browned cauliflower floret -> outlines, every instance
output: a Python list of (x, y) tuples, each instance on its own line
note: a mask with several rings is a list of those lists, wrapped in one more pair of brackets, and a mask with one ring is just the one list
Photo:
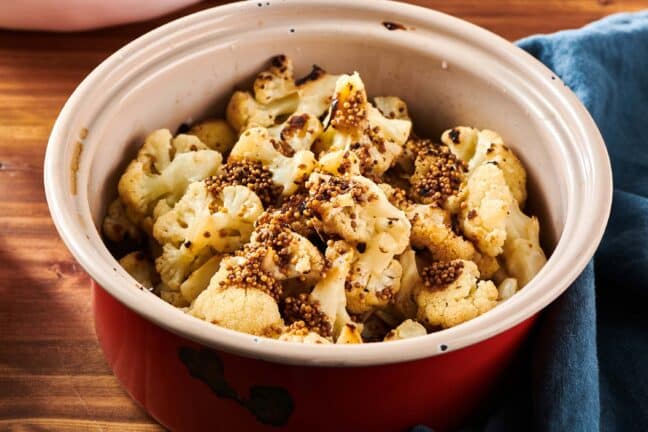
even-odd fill
[(263, 213), (263, 206), (256, 194), (244, 186), (227, 186), (213, 194), (204, 181), (191, 184), (186, 193), (173, 209), (159, 218), (154, 225), (153, 234), (156, 240), (163, 245), (163, 253), (156, 261), (156, 266), (164, 283), (171, 289), (177, 289), (187, 277), (195, 259), (199, 256), (212, 250), (219, 252), (230, 252), (236, 250), (249, 240), (255, 220)]
[(102, 229), (104, 235), (111, 241), (118, 243), (128, 239), (136, 241), (140, 241), (142, 237), (142, 231), (128, 218), (126, 210), (123, 204), (119, 198), (117, 198), (108, 205), (107, 212), (103, 222)]
[(273, 173), (273, 181), (278, 185), (282, 186), (284, 195), (292, 195), (315, 167), (315, 159), (313, 153), (307, 149), (294, 152), (291, 147), (285, 148), (286, 144), (271, 137), (267, 129), (263, 128), (252, 128), (245, 131), (241, 136), (231, 152), (228, 161), (238, 161), (246, 159), (263, 163)]
[(281, 225), (272, 223), (257, 226), (251, 237), (250, 245), (254, 247), (264, 247), (263, 267), (266, 272), (277, 280), (283, 280), (299, 278), (304, 282), (310, 281), (314, 282), (320, 278), (324, 267), (324, 259), (319, 251), (309, 240), (297, 233)]
[(406, 103), (398, 97), (394, 96), (386, 96), (382, 97), (374, 97), (374, 104), (384, 117), (391, 119), (410, 120), (410, 119)]
[(300, 113), (291, 115), (283, 124), (269, 129), (270, 134), (276, 139), (280, 141), (285, 150), (290, 154), (304, 150), (310, 150), (315, 141), (323, 131), (323, 126), (316, 116), (306, 113)]
[(141, 251), (137, 251), (128, 254), (119, 260), (120, 265), (139, 283), (146, 288), (151, 289), (154, 287), (159, 278), (156, 272), (152, 261)]
[(342, 178), (315, 173), (311, 175), (307, 184), (310, 194), (309, 209), (315, 217), (313, 223), (318, 231), (331, 235), (339, 236), (356, 247), (358, 252), (351, 271), (351, 276), (347, 282), (347, 308), (354, 313), (361, 313), (387, 304), (400, 287), (400, 278), (402, 270), (398, 261), (393, 258), (409, 245), (410, 224), (404, 213), (389, 202), (382, 189), (370, 180), (361, 176)]
[(208, 287), (195, 299), (189, 310), (190, 314), (206, 321), (231, 329), (251, 334), (272, 337), (278, 336), (284, 326), (275, 297), (278, 283), (262, 271), (258, 261), (238, 256), (223, 259), (217, 272), (212, 278)]
[[(345, 283), (350, 274), (355, 255), (354, 249), (344, 241), (338, 241), (329, 243), (326, 252), (326, 257), (330, 264), (326, 273), (318, 282), (310, 294), (310, 299), (318, 304), (320, 309), (327, 317), (333, 332), (333, 338), (339, 343), (357, 343), (361, 342), (362, 324), (353, 324), (346, 308), (347, 300), (345, 290)], [(348, 324), (352, 324), (354, 328), (347, 327)], [(345, 336), (340, 339), (341, 334)]]
[(521, 289), (535, 275), (547, 260), (539, 242), (539, 223), (535, 217), (529, 217), (523, 213), (508, 186), (503, 173), (496, 164), (486, 163), (477, 167), (469, 179), (464, 193), (465, 199), (460, 216), (460, 222), (465, 234), (475, 242), (480, 252), (487, 256), (494, 257), (503, 253), (504, 265), (508, 275), (517, 279)]
[(411, 319), (407, 319), (395, 328), (393, 329), (385, 336), (384, 341), (392, 341), (399, 340), (416, 337), (423, 336), (427, 334), (425, 327), (419, 323)]
[(355, 154), (360, 167), (350, 167), (349, 171), (354, 173), (358, 171), (364, 175), (373, 176), (381, 176), (393, 165), (409, 135), (411, 130), (411, 121), (399, 119), (389, 119), (383, 116), (380, 111), (368, 103), (365, 89), (358, 73), (351, 75), (344, 75), (339, 78), (336, 84), (334, 100), (329, 113), (328, 127), (321, 136), (322, 146), (325, 152), (320, 155), (320, 159), (325, 158), (327, 153), (336, 153), (335, 159), (340, 159), (348, 152)]
[(492, 281), (479, 281), (479, 272), (477, 267), (473, 262), (464, 260), (456, 260), (448, 262), (436, 262), (422, 271), (422, 275), (425, 287), (418, 292), (416, 301), (419, 306), (418, 313), (418, 320), (424, 323), (431, 329), (452, 327), (473, 318), (490, 310), (497, 304), (498, 291)]
[(305, 113), (317, 118), (326, 112), (331, 101), (337, 76), (330, 75), (315, 65), (309, 75), (299, 80), (294, 81), (292, 61), (283, 54), (272, 58), (268, 69), (259, 74), (254, 83), (254, 96), (246, 92), (235, 91), (227, 107), (227, 120), (239, 133), (251, 127), (259, 126), (268, 127), (281, 123), (286, 116), (296, 113), (301, 114)]
[(118, 186), (120, 198), (127, 208), (130, 219), (143, 224), (149, 229), (153, 222), (152, 217), (154, 210), (159, 201), (164, 203), (163, 207), (167, 210), (173, 206), (182, 196), (190, 183), (201, 180), (216, 173), (221, 163), (222, 159), (220, 152), (208, 149), (198, 138), (191, 135), (180, 135), (173, 139), (169, 131), (164, 128), (151, 133), (138, 153), (137, 158), (130, 163), (120, 180)]
[(211, 149), (216, 150), (223, 154), (228, 153), (231, 149), (236, 141), (237, 137), (235, 133), (225, 120), (219, 119), (213, 119), (200, 122), (195, 124), (189, 129), (188, 134), (198, 137), (205, 145)]
[(448, 146), (457, 157), (467, 163), (469, 172), (473, 172), (476, 168), (484, 163), (493, 162), (503, 171), (504, 177), (514, 197), (522, 209), (526, 200), (526, 172), (522, 164), (515, 154), (505, 145), (500, 135), (490, 130), (481, 130), (461, 126), (445, 131), (442, 136), (442, 142)]

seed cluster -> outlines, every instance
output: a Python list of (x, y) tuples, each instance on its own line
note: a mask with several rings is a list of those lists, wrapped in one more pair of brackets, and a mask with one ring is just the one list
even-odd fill
[(220, 287), (237, 287), (249, 289), (256, 289), (266, 293), (278, 301), (283, 291), (282, 286), (279, 281), (268, 274), (263, 268), (263, 262), (265, 255), (265, 251), (261, 248), (249, 246), (251, 247), (245, 247), (236, 255), (243, 256), (247, 259), (241, 264), (228, 263), (226, 268), (227, 272), (227, 277), (220, 282)]
[(330, 337), (332, 333), (332, 328), (325, 313), (321, 311), (319, 303), (310, 301), (307, 294), (302, 293), (295, 297), (291, 296), (284, 299), (283, 304), (283, 316), (287, 323), (295, 323), (301, 321), (304, 323), (304, 327), (311, 331), (315, 332), (324, 337)]
[(272, 179), (272, 172), (259, 161), (246, 160), (230, 161), (222, 167), (222, 172), (205, 180), (208, 189), (216, 198), (225, 186), (240, 185), (245, 186), (257, 194), (257, 195), (265, 207), (277, 201), (283, 191), (283, 187), (274, 183)]
[(463, 269), (463, 262), (459, 260), (453, 261), (437, 261), (426, 267), (421, 272), (421, 277), (426, 287), (431, 288), (446, 286), (454, 282), (460, 276)]
[(366, 97), (363, 91), (355, 89), (352, 84), (348, 83), (346, 87), (337, 98), (333, 100), (331, 111), (332, 111), (330, 124), (337, 130), (345, 131), (358, 130), (362, 125), (366, 117)]
[(443, 205), (449, 196), (455, 195), (458, 192), (465, 177), (464, 173), (466, 169), (464, 162), (457, 159), (447, 146), (443, 145), (439, 145), (419, 151), (417, 155), (415, 163), (415, 171), (410, 180), (412, 187), (410, 192), (413, 199), (427, 204), (431, 204), (439, 207)]
[(307, 202), (309, 198), (308, 193), (303, 190), (286, 198), (279, 208), (271, 208), (262, 214), (257, 221), (257, 225), (262, 225), (277, 224), (285, 227), (307, 238), (315, 234), (311, 218), (312, 214), (307, 207)]

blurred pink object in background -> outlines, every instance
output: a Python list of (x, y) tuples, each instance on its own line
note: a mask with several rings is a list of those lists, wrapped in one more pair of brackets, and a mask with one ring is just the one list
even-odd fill
[(195, 3), (199, 0), (75, 0), (0, 0), (0, 27), (15, 29), (65, 31), (79, 31), (122, 24), (154, 18)]

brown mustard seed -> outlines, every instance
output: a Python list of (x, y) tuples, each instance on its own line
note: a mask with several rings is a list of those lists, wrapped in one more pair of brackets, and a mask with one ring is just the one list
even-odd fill
[(224, 165), (222, 171), (219, 175), (213, 176), (205, 180), (208, 189), (213, 196), (217, 197), (225, 186), (240, 185), (245, 186), (257, 194), (264, 207), (276, 202), (281, 195), (283, 187), (274, 183), (272, 179), (272, 172), (259, 161), (246, 160), (231, 161)]
[(438, 288), (443, 287), (452, 283), (460, 276), (463, 268), (463, 262), (459, 260), (453, 261), (437, 261), (426, 267), (421, 272), (421, 277), (424, 283), (427, 288)]
[(456, 158), (456, 157), (446, 145), (436, 145), (419, 150), (415, 162), (415, 172), (410, 178), (411, 189), (410, 196), (416, 201), (441, 207), (449, 197), (456, 194), (459, 190), (464, 180), (466, 168), (464, 162)]
[(228, 287), (233, 286), (248, 289), (256, 289), (264, 292), (272, 297), (278, 302), (283, 291), (281, 283), (265, 272), (262, 265), (265, 255), (265, 251), (261, 248), (255, 247), (248, 244), (241, 250), (237, 251), (237, 255), (247, 258), (242, 264), (238, 264), (227, 267), (228, 273), (225, 279), (220, 282), (220, 287)]
[(308, 294), (302, 293), (295, 297), (291, 296), (287, 297), (283, 300), (283, 305), (282, 310), (285, 321), (290, 324), (300, 321), (304, 323), (305, 328), (309, 330), (317, 333), (324, 337), (330, 337), (332, 333), (332, 329), (327, 317), (321, 310), (318, 302), (310, 302)]

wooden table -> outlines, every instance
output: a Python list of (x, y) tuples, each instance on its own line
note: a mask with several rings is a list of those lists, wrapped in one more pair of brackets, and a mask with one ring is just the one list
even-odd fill
[[(212, 1), (155, 21), (78, 34), (56, 34), (0, 31), (0, 430), (117, 431), (153, 431), (162, 429), (129, 399), (106, 364), (95, 338), (92, 321), (88, 277), (70, 255), (56, 233), (49, 216), (42, 185), (42, 165), (47, 139), (58, 112), (77, 84), (99, 63), (122, 45), (151, 29), (178, 16), (218, 4)], [(537, 0), (533, 1), (515, 0), (418, 0), (414, 2), (469, 20), (511, 40), (535, 33), (544, 33), (580, 26), (614, 12), (648, 7), (646, 0)]]

